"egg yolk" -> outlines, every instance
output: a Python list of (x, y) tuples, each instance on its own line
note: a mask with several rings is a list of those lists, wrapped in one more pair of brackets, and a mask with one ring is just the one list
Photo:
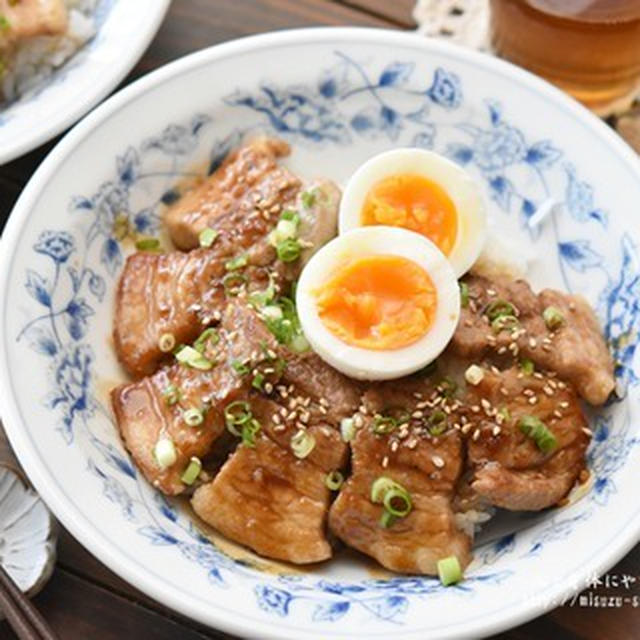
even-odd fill
[(401, 348), (414, 342), (424, 335), (433, 324), (437, 307), (437, 291), (428, 273), (416, 263), (403, 257), (391, 255), (377, 255), (355, 259), (349, 262), (317, 292), (317, 305), (320, 318), (326, 327), (336, 336), (347, 344), (373, 350), (385, 350)]
[(365, 225), (384, 225), (402, 227), (422, 234), (434, 242), (445, 255), (449, 255), (455, 243), (457, 232), (457, 214), (455, 206), (444, 189), (434, 182), (420, 175), (414, 174), (401, 174), (388, 177), (374, 185), (366, 196), (361, 215), (361, 222)]

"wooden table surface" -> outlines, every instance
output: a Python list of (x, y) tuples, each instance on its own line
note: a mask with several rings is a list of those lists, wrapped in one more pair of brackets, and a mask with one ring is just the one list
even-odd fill
[[(168, 610), (120, 579), (89, 554), (67, 532), (62, 531), (58, 548), (58, 562), (51, 581), (35, 599), (37, 605), (63, 640), (184, 640), (229, 638)], [(165, 22), (145, 55), (124, 83), (129, 83), (144, 74), (183, 55), (204, 47), (249, 34), (285, 28), (318, 25), (357, 25), (405, 29), (413, 28), (411, 16), (412, 0), (174, 0)], [(502, 640), (554, 639), (628, 640), (640, 638), (640, 606), (625, 604), (620, 608), (578, 606), (578, 602), (560, 607), (538, 619), (496, 637)], [(26, 156), (0, 168), (0, 219), (3, 224), (20, 192), (36, 168), (56, 142), (55, 140)], [(600, 587), (590, 590), (592, 595), (640, 596), (640, 545), (608, 573), (620, 581), (622, 575), (634, 576), (638, 581), (629, 590)], [(12, 460), (12, 454), (0, 426), (0, 461)], [(6, 623), (0, 623), (0, 640), (15, 638)]]

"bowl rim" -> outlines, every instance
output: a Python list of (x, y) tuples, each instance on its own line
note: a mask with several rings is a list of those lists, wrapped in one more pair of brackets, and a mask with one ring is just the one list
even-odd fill
[[(115, 113), (152, 88), (170, 81), (181, 74), (250, 51), (282, 46), (316, 44), (338, 40), (356, 44), (411, 46), (459, 60), (472, 66), (477, 65), (545, 97), (556, 106), (571, 114), (612, 149), (640, 182), (640, 165), (634, 152), (606, 125), (584, 107), (545, 81), (522, 69), (502, 60), (446, 42), (404, 32), (358, 27), (316, 27), (281, 31), (245, 37), (197, 51), (157, 69), (118, 92), (84, 118), (56, 145), (31, 178), (17, 202), (7, 223), (0, 245), (0, 300), (6, 300), (11, 267), (23, 227), (44, 186), (54, 179), (57, 166), (68, 159), (79, 145)], [(129, 565), (125, 554), (110, 540), (74, 505), (70, 504), (41, 463), (39, 454), (32, 448), (27, 430), (23, 428), (16, 397), (11, 392), (6, 338), (0, 341), (0, 386), (5, 392), (2, 414), (6, 433), (15, 452), (37, 490), (62, 523), (82, 545), (122, 578), (165, 605), (195, 620), (223, 631), (241, 636), (277, 640), (300, 640), (300, 629), (278, 628), (277, 624), (232, 617), (211, 603), (206, 611), (177, 588), (160, 582), (151, 574)], [(547, 589), (545, 597), (522, 601), (508, 609), (496, 612), (480, 622), (464, 622), (444, 627), (431, 637), (437, 638), (482, 637), (513, 627), (544, 613), (556, 602), (569, 595), (589, 577), (602, 574), (628, 552), (640, 539), (640, 511), (606, 548), (591, 556), (584, 565)], [(398, 631), (398, 637), (421, 640), (424, 634), (419, 630)], [(310, 628), (303, 633), (308, 637), (326, 637), (326, 633)], [(6, 322), (3, 311), (0, 327)]]
[(0, 150), (0, 167), (20, 157), (47, 142), (74, 124), (95, 106), (100, 104), (120, 83), (140, 59), (158, 31), (170, 6), (172, 0), (155, 0), (149, 5), (153, 11), (149, 21), (139, 24), (140, 37), (135, 40), (121, 55), (115, 59), (110, 71), (102, 81), (95, 84), (95, 90), (74, 104), (72, 101), (65, 104), (65, 110), (57, 112), (57, 116), (47, 120), (47, 124), (40, 127), (35, 127), (35, 133), (26, 135), (12, 145), (4, 145)]

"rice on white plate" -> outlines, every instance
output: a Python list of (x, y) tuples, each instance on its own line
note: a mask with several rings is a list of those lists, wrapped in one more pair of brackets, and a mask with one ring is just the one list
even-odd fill
[(95, 11), (100, 0), (62, 0), (68, 12), (68, 23), (66, 32), (60, 35), (44, 35), (32, 37), (19, 42), (8, 58), (1, 61), (0, 70), (0, 102), (13, 100), (30, 92), (37, 88), (96, 34)]

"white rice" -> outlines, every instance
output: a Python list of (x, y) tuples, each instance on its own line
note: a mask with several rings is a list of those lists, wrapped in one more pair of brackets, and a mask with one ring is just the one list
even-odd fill
[(468, 535), (473, 538), (476, 533), (481, 529), (482, 525), (491, 519), (495, 513), (495, 509), (492, 507), (488, 507), (484, 510), (470, 509), (464, 512), (455, 513), (455, 521), (457, 527)]
[(0, 99), (10, 100), (27, 94), (39, 86), (58, 68), (66, 62), (88, 41), (96, 34), (94, 15), (99, 0), (63, 0), (69, 12), (69, 21), (67, 33), (59, 36), (40, 36), (26, 40), (20, 44), (12, 55), (0, 83)]

